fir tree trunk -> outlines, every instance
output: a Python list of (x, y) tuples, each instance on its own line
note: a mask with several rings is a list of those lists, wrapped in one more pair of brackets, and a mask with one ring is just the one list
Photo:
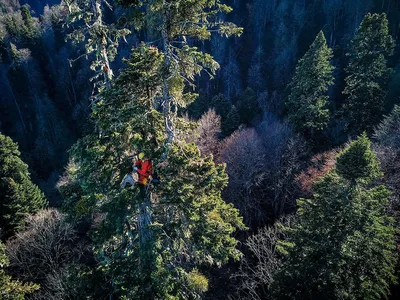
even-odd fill
[(148, 227), (151, 225), (152, 212), (151, 214), (151, 202), (150, 197), (144, 199), (146, 200), (139, 205), (138, 220), (138, 226), (139, 236), (141, 247), (141, 249), (147, 248), (148, 244), (152, 237), (152, 234)]

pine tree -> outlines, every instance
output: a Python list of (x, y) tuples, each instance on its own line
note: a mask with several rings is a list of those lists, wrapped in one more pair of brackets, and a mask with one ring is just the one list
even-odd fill
[[(394, 220), (386, 214), (389, 192), (384, 185), (369, 186), (372, 181), (381, 177), (381, 172), (377, 170), (378, 162), (370, 148), (368, 139), (363, 135), (339, 155), (336, 169), (329, 173), (314, 185), (315, 196), (311, 199), (299, 199), (298, 222), (294, 227), (288, 230), (288, 239), (279, 243), (280, 252), (284, 254), (284, 262), (272, 289), (278, 299), (380, 299), (389, 293), (389, 286), (395, 279), (395, 235)], [(358, 172), (349, 172), (349, 168), (357, 168), (360, 160), (363, 164)], [(361, 155), (359, 159), (350, 159), (351, 155)]]
[(0, 221), (0, 226), (3, 236), (9, 236), (22, 225), (25, 217), (28, 214), (36, 212), (45, 206), (47, 202), (43, 194), (36, 185), (32, 184), (28, 171), (28, 167), (20, 158), (20, 153), (17, 144), (12, 141), (9, 137), (0, 134), (0, 206), (1, 210)]
[(328, 107), (328, 97), (327, 95), (328, 87), (333, 84), (333, 77), (332, 72), (334, 68), (330, 63), (332, 56), (332, 51), (327, 45), (325, 37), (322, 31), (317, 36), (315, 40), (303, 57), (297, 64), (295, 74), (290, 84), (290, 94), (287, 100), (286, 104), (288, 111), (288, 118), (295, 126), (300, 131), (306, 130), (311, 133), (315, 131), (322, 131), (326, 128), (330, 119), (330, 115)]
[[(231, 258), (238, 259), (241, 253), (235, 248), (237, 242), (231, 235), (238, 228), (244, 228), (238, 211), (221, 199), (221, 192), (228, 182), (223, 166), (216, 166), (210, 157), (202, 158), (196, 145), (186, 143), (179, 137), (170, 144), (167, 160), (162, 159), (165, 149), (165, 143), (168, 139), (164, 126), (164, 114), (154, 108), (154, 100), (160, 92), (163, 82), (164, 56), (156, 48), (144, 45), (134, 50), (126, 68), (116, 80), (111, 88), (104, 91), (99, 102), (94, 105), (92, 117), (99, 131), (85, 137), (73, 147), (72, 158), (77, 164), (72, 181), (80, 183), (80, 190), (63, 188), (69, 195), (68, 202), (77, 215), (98, 216), (103, 220), (95, 226), (91, 234), (94, 240), (95, 252), (105, 274), (109, 275), (115, 288), (115, 294), (132, 299), (184, 299), (195, 297), (207, 289), (207, 279), (196, 269), (202, 265), (220, 266)], [(143, 151), (146, 157), (152, 158), (162, 183), (144, 195), (138, 188), (121, 189), (120, 184), (126, 173), (126, 162), (133, 164), (126, 158)], [(192, 125), (177, 117), (175, 131), (178, 137), (184, 134)], [(174, 91), (173, 97), (179, 97), (180, 91)]]
[(346, 54), (349, 58), (349, 64), (346, 70), (348, 74), (345, 80), (346, 86), (343, 92), (347, 97), (344, 107), (344, 113), (347, 119), (347, 131), (353, 134), (359, 134), (365, 131), (370, 134), (374, 127), (378, 124), (382, 117), (387, 93), (386, 89), (391, 72), (387, 65), (386, 57), (392, 55), (394, 46), (394, 42), (388, 31), (388, 21), (385, 13), (381, 14), (367, 14), (364, 18), (355, 36), (351, 42), (350, 51)]
[(136, 7), (141, 5), (145, 6), (146, 13), (143, 20), (148, 27), (154, 30), (159, 30), (161, 42), (160, 48), (163, 53), (164, 60), (162, 94), (162, 101), (165, 129), (168, 135), (164, 157), (168, 152), (168, 147), (173, 141), (175, 137), (174, 133), (173, 112), (170, 111), (176, 105), (184, 107), (194, 101), (197, 95), (192, 93), (185, 93), (179, 98), (173, 97), (173, 90), (183, 90), (185, 85), (192, 88), (196, 87), (193, 82), (196, 76), (203, 71), (207, 71), (212, 77), (220, 65), (207, 53), (199, 51), (197, 47), (191, 45), (190, 39), (195, 39), (200, 41), (209, 40), (213, 31), (225, 37), (242, 35), (243, 29), (230, 22), (222, 21), (219, 15), (231, 12), (233, 8), (221, 3), (221, 0), (213, 1), (204, 0), (198, 1), (186, 1), (178, 0), (168, 1), (164, 0), (136, 1), (133, 4), (129, 1), (121, 0), (121, 3)]
[(4, 268), (8, 266), (9, 262), (8, 258), (5, 253), (5, 248), (4, 244), (0, 241), (0, 299), (9, 300), (21, 300), (25, 299), (25, 294), (30, 294), (39, 289), (38, 285), (27, 283), (24, 284), (18, 281), (12, 280), (12, 278), (6, 274)]
[(34, 20), (33, 19), (30, 13), (28, 5), (23, 5), (21, 8), (21, 12), (22, 18), (24, 22), (24, 25), (22, 29), (24, 33), (24, 35), (27, 39), (31, 40), (35, 38), (39, 37), (39, 31), (35, 26)]

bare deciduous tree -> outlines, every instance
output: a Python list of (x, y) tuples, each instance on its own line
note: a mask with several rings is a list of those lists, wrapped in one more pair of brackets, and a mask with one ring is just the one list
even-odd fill
[(243, 259), (239, 271), (231, 277), (238, 279), (240, 283), (237, 291), (239, 295), (240, 299), (264, 299), (268, 293), (268, 289), (274, 280), (274, 276), (279, 269), (281, 264), (281, 260), (277, 254), (278, 240), (285, 240), (285, 234), (284, 227), (291, 227), (295, 220), (295, 216), (289, 215), (281, 219), (272, 226), (262, 228), (258, 233), (253, 235), (248, 238), (245, 244), (249, 251), (249, 255)]
[(198, 132), (199, 136), (196, 142), (200, 150), (203, 155), (213, 155), (214, 160), (218, 160), (220, 155), (220, 142), (218, 139), (218, 135), (221, 131), (221, 117), (217, 115), (214, 109), (211, 109), (203, 115), (198, 122), (199, 123)]
[(260, 208), (262, 204), (263, 199), (256, 197), (255, 193), (256, 187), (263, 181), (264, 167), (263, 147), (259, 137), (255, 129), (246, 129), (237, 131), (224, 141), (221, 160), (227, 164), (227, 172), (229, 176), (229, 183), (224, 193), (225, 198), (236, 205), (239, 209), (247, 224), (251, 224), (253, 220), (259, 220), (263, 218), (263, 212)]
[(43, 210), (33, 216), (28, 216), (26, 222), (26, 229), (7, 242), (7, 254), (10, 260), (10, 271), (21, 280), (34, 282), (40, 284), (41, 288), (33, 297), (37, 299), (54, 299), (53, 295), (57, 295), (58, 299), (64, 299), (61, 295), (63, 291), (57, 290), (59, 287), (65, 285), (66, 269), (69, 265), (77, 264), (85, 252), (85, 244), (81, 242), (72, 225), (65, 220), (65, 216), (55, 209)]
[(228, 201), (233, 202), (240, 210), (247, 225), (261, 225), (268, 221), (272, 221), (282, 215), (285, 211), (294, 209), (296, 197), (295, 192), (297, 187), (295, 179), (301, 169), (301, 157), (305, 151), (304, 143), (299, 137), (295, 136), (289, 125), (281, 122), (271, 115), (266, 115), (261, 125), (256, 129), (246, 129), (237, 131), (223, 142), (220, 160), (227, 163), (227, 172), (229, 176), (229, 183), (224, 195)]

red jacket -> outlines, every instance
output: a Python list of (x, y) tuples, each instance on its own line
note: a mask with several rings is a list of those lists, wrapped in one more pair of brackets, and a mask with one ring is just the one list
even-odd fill
[(137, 172), (139, 175), (139, 183), (145, 185), (146, 185), (149, 177), (152, 173), (152, 161), (149, 159), (143, 161), (139, 159), (135, 164), (135, 165), (138, 169)]

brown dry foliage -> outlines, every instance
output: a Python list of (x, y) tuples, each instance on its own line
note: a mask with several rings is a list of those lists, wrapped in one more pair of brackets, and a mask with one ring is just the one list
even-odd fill
[(315, 182), (316, 182), (325, 175), (329, 172), (335, 167), (337, 154), (340, 152), (336, 149), (334, 149), (329, 151), (315, 155), (311, 160), (311, 166), (304, 171), (303, 171), (295, 178), (300, 188), (303, 197), (311, 197), (313, 193), (313, 186)]

